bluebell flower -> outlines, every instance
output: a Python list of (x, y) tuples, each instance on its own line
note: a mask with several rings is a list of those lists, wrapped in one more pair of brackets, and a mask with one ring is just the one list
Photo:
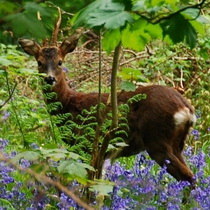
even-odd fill
[(67, 73), (69, 71), (68, 68), (63, 66), (63, 68), (62, 68), (65, 73)]
[(39, 146), (35, 143), (33, 143), (29, 146), (33, 149), (39, 149)]
[(19, 162), (22, 168), (28, 168), (31, 164), (31, 162), (30, 161), (25, 159), (21, 159)]
[(5, 110), (3, 110), (2, 113), (3, 113), (2, 118), (1, 116), (2, 121), (6, 121), (9, 117), (10, 116), (10, 112)]
[(198, 140), (200, 136), (200, 134), (198, 130), (194, 129), (195, 130), (192, 130), (191, 134), (193, 135), (195, 140)]
[(8, 147), (9, 141), (8, 140), (1, 138), (0, 139), (0, 150), (4, 151), (2, 150), (4, 150), (7, 145)]

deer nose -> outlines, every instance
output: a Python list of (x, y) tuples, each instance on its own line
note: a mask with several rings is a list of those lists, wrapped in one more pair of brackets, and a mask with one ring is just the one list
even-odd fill
[(52, 85), (54, 85), (56, 83), (56, 79), (54, 77), (50, 76), (46, 77), (45, 76), (44, 80), (47, 84)]

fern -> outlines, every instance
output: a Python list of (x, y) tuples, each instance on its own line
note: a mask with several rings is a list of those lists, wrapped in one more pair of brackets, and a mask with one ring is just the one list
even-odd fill
[(146, 94), (139, 94), (135, 95), (131, 98), (129, 99), (127, 103), (129, 104), (136, 103), (144, 99), (146, 99), (147, 95), (146, 97)]

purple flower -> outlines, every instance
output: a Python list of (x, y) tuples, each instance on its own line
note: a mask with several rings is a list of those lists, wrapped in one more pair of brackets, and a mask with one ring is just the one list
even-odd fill
[(66, 73), (69, 71), (67, 67), (63, 67), (63, 71)]
[(33, 143), (29, 146), (33, 149), (39, 149), (39, 146), (35, 143)]
[(31, 162), (30, 161), (25, 159), (21, 159), (19, 162), (22, 168), (28, 168), (31, 164)]
[(4, 151), (2, 150), (4, 150), (7, 145), (8, 147), (9, 141), (8, 140), (1, 138), (0, 139), (0, 150)]
[(1, 119), (3, 120), (1, 121), (6, 121), (9, 117), (10, 116), (10, 112), (5, 110), (2, 111), (3, 114)]
[(195, 140), (198, 140), (200, 136), (199, 131), (195, 129), (193, 130), (192, 130), (191, 134), (193, 135)]

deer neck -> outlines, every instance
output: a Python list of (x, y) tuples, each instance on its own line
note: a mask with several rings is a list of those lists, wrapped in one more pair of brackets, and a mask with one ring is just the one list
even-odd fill
[(55, 85), (50, 90), (44, 91), (47, 92), (54, 92), (56, 93), (55, 97), (52, 98), (54, 99), (47, 99), (47, 103), (58, 102), (60, 102), (61, 103), (64, 110), (65, 110), (68, 105), (68, 102), (75, 97), (76, 93), (77, 92), (70, 88), (67, 82), (64, 74), (63, 73)]

